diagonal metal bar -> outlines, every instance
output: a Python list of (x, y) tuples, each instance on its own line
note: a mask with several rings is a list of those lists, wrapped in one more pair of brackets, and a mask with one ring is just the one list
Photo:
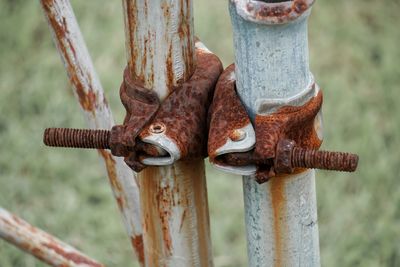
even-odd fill
[[(142, 212), (142, 223), (144, 231), (144, 250), (146, 266), (213, 266), (212, 259), (204, 160), (198, 159), (190, 162), (178, 162), (171, 166), (163, 167), (149, 167), (139, 174), (140, 191)], [(159, 0), (123, 0), (126, 37), (126, 46), (128, 57), (128, 68), (133, 79), (141, 80), (147, 88), (153, 88), (162, 100), (178, 85), (189, 78), (195, 69), (195, 62), (193, 24), (192, 0), (169, 1)]]
[[(51, 30), (53, 38), (66, 69), (74, 94), (79, 102), (87, 122), (90, 128), (99, 129), (110, 129), (114, 124), (111, 111), (108, 106), (101, 84), (95, 70), (88, 51), (69, 1), (67, 0), (40, 0), (41, 4)], [(142, 231), (140, 215), (139, 192), (134, 173), (126, 166), (122, 159), (112, 156), (110, 152), (106, 150), (98, 150), (101, 157), (103, 158), (112, 190), (122, 216), (125, 227), (130, 239), (136, 255), (143, 265), (143, 252)]]
[(103, 267), (104, 265), (99, 263), (70, 246), (57, 239), (57, 238), (41, 230), (34, 227), (25, 221), (4, 209), (0, 208), (0, 237), (21, 249), (31, 254), (40, 260), (52, 266), (79, 267)]

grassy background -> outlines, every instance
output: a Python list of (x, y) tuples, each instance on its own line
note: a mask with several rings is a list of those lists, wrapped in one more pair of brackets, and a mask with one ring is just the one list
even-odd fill
[[(310, 54), (312, 69), (320, 85), (324, 88), (325, 148), (358, 152), (361, 158), (359, 171), (353, 175), (338, 173), (319, 172), (317, 183), (322, 266), (400, 266), (400, 190), (399, 181), (400, 163), (400, 104), (398, 106), (400, 77), (400, 40), (399, 19), (400, 3), (396, 0), (319, 0), (315, 6), (310, 22)], [(45, 148), (41, 142), (43, 128), (50, 126), (85, 127), (84, 122), (72, 95), (64, 70), (54, 47), (45, 21), (42, 16), (38, 1), (0, 0), (0, 206), (13, 211), (35, 225), (53, 233), (109, 266), (132, 266), (131, 251), (104, 173), (96, 153), (92, 151), (69, 151)], [(125, 61), (123, 23), (120, 1), (79, 1), (72, 2), (99, 75), (118, 121), (123, 119), (117, 91)], [(225, 175), (208, 167), (208, 183), (215, 266), (246, 266), (246, 258), (241, 181), (240, 177)], [(233, 61), (231, 29), (227, 9), (227, 1), (215, 0), (195, 0), (196, 34), (228, 64)], [(35, 259), (0, 241), (0, 266), (44, 266)]]

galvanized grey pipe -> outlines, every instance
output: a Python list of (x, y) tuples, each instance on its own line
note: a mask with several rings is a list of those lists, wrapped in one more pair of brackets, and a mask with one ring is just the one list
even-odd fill
[[(230, 10), (234, 33), (234, 37), (237, 91), (240, 97), (252, 119), (258, 114), (265, 115), (272, 113), (278, 107), (284, 105), (300, 105), (309, 100), (313, 95), (311, 88), (314, 82), (309, 67), (307, 29), (307, 19), (310, 13), (313, 1), (297, 1), (289, 1), (281, 3), (270, 3), (248, 0), (230, 0)], [(257, 184), (253, 176), (243, 176), (247, 238), (248, 246), (249, 266), (320, 266), (315, 181), (315, 173), (312, 169), (298, 174), (274, 178), (262, 185)], [(317, 118), (316, 125), (320, 138), (322, 138), (320, 117)]]

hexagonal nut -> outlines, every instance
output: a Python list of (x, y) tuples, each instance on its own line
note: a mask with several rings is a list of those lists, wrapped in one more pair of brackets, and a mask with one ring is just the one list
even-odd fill
[(111, 152), (114, 156), (123, 157), (129, 154), (129, 152), (127, 148), (122, 142), (122, 137), (125, 130), (125, 127), (122, 125), (117, 125), (112, 127), (111, 131), (110, 140), (110, 146)]
[(283, 139), (281, 139), (278, 143), (276, 149), (276, 155), (274, 161), (274, 167), (275, 173), (280, 174), (288, 174), (293, 173), (294, 169), (291, 164), (292, 158), (292, 153), (293, 149), (296, 144), (293, 140)]

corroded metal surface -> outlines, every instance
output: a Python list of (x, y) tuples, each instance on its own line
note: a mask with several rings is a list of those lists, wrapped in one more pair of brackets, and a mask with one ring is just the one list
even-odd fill
[(188, 0), (171, 1), (151, 0), (141, 0), (135, 1), (127, 0), (123, 0), (125, 24), (130, 30), (126, 32), (126, 45), (128, 65), (132, 79), (141, 81), (145, 84), (147, 88), (153, 88), (162, 100), (180, 83), (187, 80), (193, 74), (195, 67), (194, 38), (192, 1)]
[(317, 96), (310, 99), (305, 105), (297, 107), (293, 106), (286, 106), (282, 107), (276, 112), (272, 114), (264, 116), (260, 115), (256, 115), (255, 122), (257, 144), (255, 150), (256, 156), (267, 158), (274, 158), (278, 141), (282, 139), (293, 139), (300, 147), (309, 148), (319, 148), (322, 143), (314, 129), (314, 122), (315, 118), (322, 106), (322, 92), (320, 91)]
[[(218, 154), (219, 156), (219, 149), (223, 146), (230, 140), (234, 142), (242, 140), (239, 129), (242, 129), (251, 124), (250, 120), (245, 109), (236, 94), (234, 72), (235, 67), (232, 63), (224, 72), (220, 77), (214, 94), (213, 103), (210, 110), (211, 116), (209, 138), (208, 149), (208, 153), (211, 159), (215, 159)], [(250, 144), (250, 150), (254, 145), (255, 144)]]
[[(84, 41), (70, 4), (68, 0), (41, 0), (42, 7), (49, 24), (55, 43), (63, 61), (75, 95), (79, 102), (84, 114), (90, 128), (105, 129), (110, 129), (114, 124), (111, 112), (105, 99), (102, 87), (95, 71)], [(111, 152), (104, 150), (99, 150), (99, 154), (103, 158), (107, 171), (112, 190), (122, 215), (126, 230), (131, 240), (136, 254), (140, 261), (143, 262), (142, 230), (140, 216), (139, 191), (132, 172), (125, 164), (123, 160), (112, 156)]]
[(213, 266), (211, 255), (207, 194), (204, 165), (202, 158), (188, 162), (181, 161), (176, 163), (171, 167), (156, 168), (152, 167), (146, 168), (140, 175), (142, 176), (140, 180), (144, 223), (145, 253), (147, 266)]
[(243, 18), (257, 23), (266, 24), (283, 24), (295, 20), (311, 8), (315, 0), (304, 0), (282, 1), (273, 1), (243, 0), (229, 0), (236, 5), (237, 11)]
[(48, 146), (60, 147), (81, 148), (104, 149), (110, 149), (110, 131), (106, 130), (96, 130), (80, 129), (58, 128), (47, 128), (44, 133), (43, 140), (44, 144)]
[(235, 66), (232, 64), (223, 72), (219, 79), (216, 87), (212, 104), (210, 110), (210, 126), (208, 144), (208, 151), (210, 162), (218, 169), (236, 174), (249, 175), (253, 174), (256, 170), (256, 165), (242, 164), (236, 160), (230, 158), (230, 153), (250, 154), (244, 153), (253, 149), (256, 141), (255, 136), (255, 132), (245, 109), (236, 93), (235, 84)]
[[(208, 146), (210, 161), (220, 169), (237, 174), (251, 175), (255, 174), (257, 182), (262, 183), (266, 182), (271, 178), (281, 174), (289, 174), (302, 171), (306, 168), (316, 168), (343, 171), (356, 171), (358, 156), (349, 153), (317, 151), (322, 142), (319, 125), (319, 115), (322, 105), (322, 92), (314, 83), (295, 99), (276, 102), (272, 101), (263, 103), (263, 110), (269, 114), (257, 114), (254, 121), (255, 133), (254, 143), (245, 143), (250, 134), (244, 130), (248, 125), (252, 130), (252, 125), (244, 107), (236, 93), (235, 84), (234, 65), (230, 65), (220, 77), (215, 92), (212, 106), (210, 111), (211, 119)], [(280, 107), (280, 104), (292, 102), (299, 106), (285, 105)]]
[[(211, 103), (215, 85), (222, 70), (222, 64), (217, 56), (208, 51), (198, 48), (196, 51), (197, 62), (195, 71), (188, 81), (183, 83), (180, 87), (175, 89), (162, 104), (160, 109), (151, 124), (147, 126), (140, 135), (141, 140), (150, 142), (159, 145), (166, 144), (158, 139), (168, 139), (180, 152), (176, 155), (172, 155), (175, 161), (180, 159), (187, 160), (198, 158), (204, 158), (207, 154), (206, 150), (207, 132), (208, 128), (207, 123), (207, 117), (208, 109)], [(160, 131), (154, 132), (155, 125), (159, 125), (163, 127)], [(161, 147), (171, 154), (169, 146)]]
[(1, 208), (0, 209), (0, 237), (4, 239), (19, 248), (31, 254), (40, 260), (52, 266), (59, 267), (59, 266), (68, 267), (102, 267), (103, 265), (80, 252), (47, 233), (39, 229), (34, 227), (18, 217)]
[[(213, 266), (211, 254), (211, 247), (205, 175), (203, 159), (188, 163), (178, 162), (172, 166), (162, 167), (148, 167), (139, 174), (141, 205), (143, 211), (142, 220), (144, 235), (144, 254), (146, 266)], [(162, 101), (176, 88), (183, 82), (188, 80), (196, 68), (194, 48), (192, 0), (169, 1), (154, 0), (123, 0), (124, 9), (126, 36), (126, 46), (128, 53), (128, 65), (132, 79), (141, 80), (146, 88), (153, 88)]]
[(139, 172), (145, 167), (139, 160), (137, 152), (135, 149), (137, 142), (136, 138), (142, 130), (144, 126), (152, 120), (160, 106), (160, 102), (156, 93), (153, 91), (144, 87), (141, 81), (133, 80), (128, 69), (124, 70), (124, 79), (120, 88), (120, 98), (126, 110), (126, 114), (123, 125), (113, 126), (111, 134), (111, 143), (110, 145), (113, 155), (119, 156), (123, 156), (126, 164), (135, 171)]
[(111, 149), (111, 153), (115, 156), (123, 156), (126, 162), (134, 171), (139, 172), (145, 168), (145, 164), (152, 165), (169, 165), (178, 160), (188, 160), (196, 158), (203, 158), (207, 155), (206, 146), (208, 123), (207, 114), (214, 90), (215, 85), (222, 70), (222, 64), (217, 56), (206, 50), (199, 47), (196, 51), (197, 57), (197, 64), (195, 72), (190, 79), (174, 90), (160, 106), (158, 98), (154, 91), (144, 88), (129, 78), (126, 70), (120, 91), (121, 99), (127, 112), (123, 125), (114, 126), (111, 131), (103, 130), (95, 130), (56, 128), (46, 129), (44, 135), (44, 143), (49, 146), (84, 148)]

